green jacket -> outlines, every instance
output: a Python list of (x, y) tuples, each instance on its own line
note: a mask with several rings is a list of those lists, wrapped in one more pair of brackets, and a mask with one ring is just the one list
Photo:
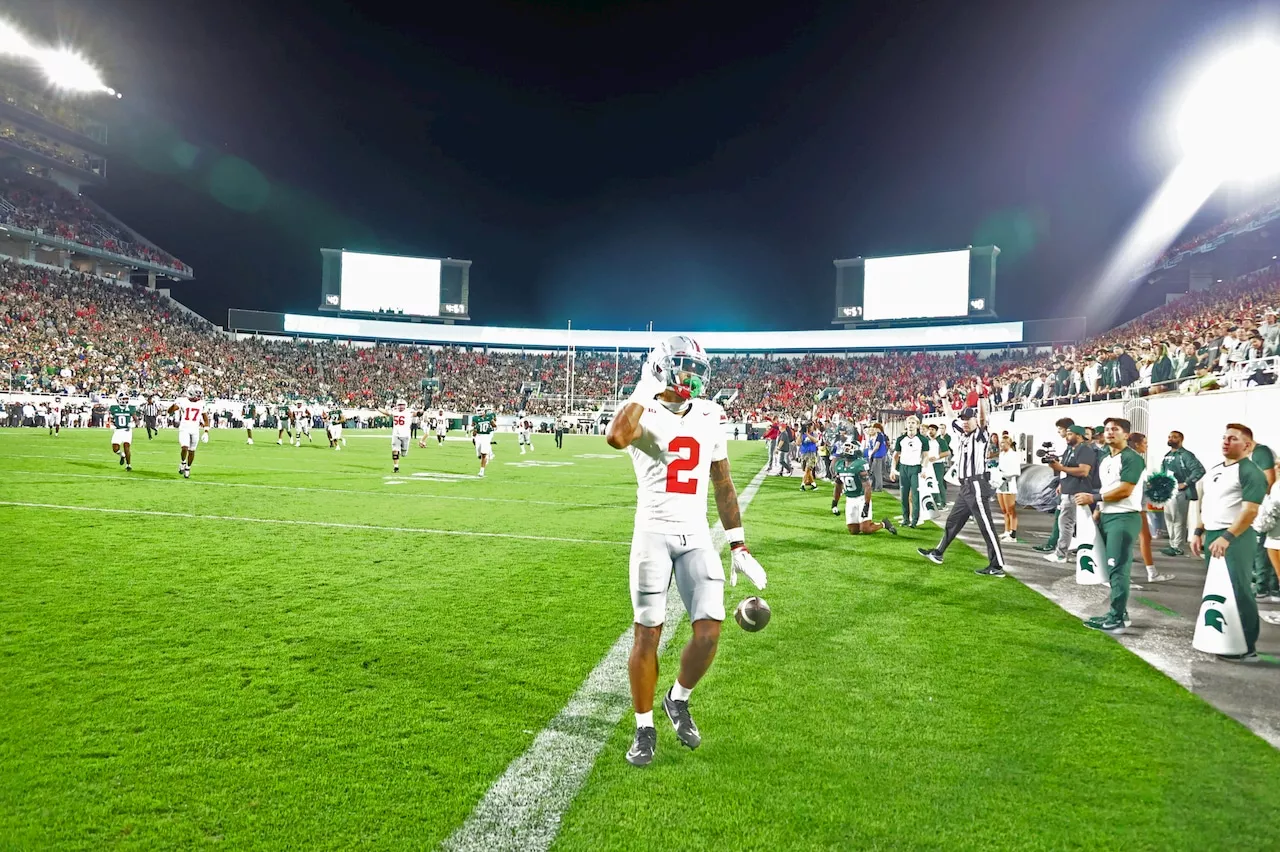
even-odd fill
[(1167, 356), (1163, 356), (1153, 364), (1151, 379), (1152, 386), (1159, 385), (1174, 378), (1173, 373), (1173, 364)]
[(1205, 469), (1196, 456), (1184, 448), (1168, 451), (1162, 462), (1162, 469), (1172, 475), (1178, 483), (1193, 486), (1205, 475)]

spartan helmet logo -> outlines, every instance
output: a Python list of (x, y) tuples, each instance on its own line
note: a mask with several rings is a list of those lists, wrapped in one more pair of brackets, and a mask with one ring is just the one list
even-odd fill
[[(1220, 633), (1225, 633), (1225, 618), (1221, 611), (1214, 607), (1210, 607), (1204, 611), (1204, 622), (1205, 626), (1215, 629)], [(1226, 600), (1225, 597), (1218, 595), (1206, 595), (1202, 600), (1202, 606), (1205, 602), (1212, 601), (1219, 604), (1225, 604)]]
[(1092, 554), (1092, 545), (1082, 544), (1078, 549), (1077, 557), (1079, 569), (1092, 574), (1096, 574), (1096, 564)]

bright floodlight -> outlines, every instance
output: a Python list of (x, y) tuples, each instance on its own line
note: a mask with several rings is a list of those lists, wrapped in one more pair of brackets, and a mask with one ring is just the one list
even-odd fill
[(0, 55), (28, 56), (33, 52), (33, 48), (23, 33), (7, 21), (0, 19)]
[(96, 69), (81, 55), (69, 49), (47, 49), (39, 51), (36, 58), (48, 81), (56, 87), (71, 91), (107, 91), (107, 87)]
[(1280, 171), (1280, 150), (1275, 143), (1280, 134), (1280, 114), (1274, 107), (1280, 88), (1280, 44), (1258, 38), (1223, 54), (1208, 64), (1188, 90), (1176, 120), (1176, 132), (1186, 157), (1222, 179), (1258, 179)]

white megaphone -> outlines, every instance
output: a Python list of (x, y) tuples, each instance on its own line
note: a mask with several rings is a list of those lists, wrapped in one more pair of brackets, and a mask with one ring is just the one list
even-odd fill
[(937, 509), (938, 490), (936, 480), (931, 464), (925, 464), (920, 472), (919, 485), (921, 506), (919, 519), (921, 522), (935, 519)]
[(1212, 654), (1235, 655), (1245, 654), (1247, 648), (1231, 578), (1225, 558), (1210, 558), (1199, 612), (1196, 621), (1192, 646), (1197, 650)]
[(1076, 522), (1074, 536), (1070, 546), (1076, 548), (1076, 582), (1080, 585), (1098, 585), (1106, 582), (1105, 568), (1102, 562), (1105, 554), (1098, 549), (1099, 537), (1090, 507), (1076, 505)]

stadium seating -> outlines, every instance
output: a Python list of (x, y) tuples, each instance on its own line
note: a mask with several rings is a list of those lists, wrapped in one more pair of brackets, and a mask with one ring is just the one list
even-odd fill
[(68, 240), (123, 256), (179, 270), (185, 270), (186, 266), (170, 255), (154, 247), (142, 243), (118, 224), (98, 214), (84, 201), (58, 186), (38, 179), (19, 176), (6, 179), (0, 187), (0, 223), (62, 237)]
[[(422, 379), (436, 378), (440, 388), (431, 405), (465, 412), (484, 402), (510, 413), (522, 408), (536, 416), (563, 412), (568, 367), (564, 352), (475, 351), (392, 344), (349, 346), (330, 341), (235, 340), (155, 291), (104, 282), (78, 273), (6, 262), (0, 266), (0, 386), (7, 390), (79, 394), (112, 393), (120, 386), (172, 396), (197, 379), (211, 396), (264, 401), (300, 397), (356, 406), (381, 404), (391, 397), (421, 398)], [(1052, 371), (1064, 364), (1080, 374), (1085, 353), (1109, 358), (1110, 346), (1119, 345), (1136, 357), (1137, 377), (1127, 386), (1081, 388), (1078, 374), (1068, 396), (1071, 400), (1151, 391), (1152, 356), (1190, 339), (1204, 364), (1191, 389), (1229, 383), (1246, 363), (1244, 330), (1255, 329), (1261, 356), (1274, 355), (1280, 347), (1280, 327), (1257, 325), (1280, 300), (1280, 269), (1270, 269), (1182, 299), (1076, 347), (1046, 355), (910, 352), (852, 357), (830, 355), (723, 357), (712, 359), (713, 387), (739, 391), (727, 408), (734, 420), (760, 420), (770, 416), (874, 416), (882, 410), (934, 412), (939, 382), (965, 387), (966, 395), (954, 394), (953, 405), (973, 402), (969, 385), (979, 376), (1002, 406), (1054, 403)], [(616, 369), (620, 386), (635, 382), (639, 356), (598, 353), (578, 351), (574, 359), (573, 397), (579, 407), (613, 399)], [(520, 388), (538, 382), (542, 392), (527, 399)], [(817, 402), (817, 396), (830, 387), (841, 390), (838, 397)], [(1176, 391), (1188, 383), (1185, 378), (1154, 389)]]

